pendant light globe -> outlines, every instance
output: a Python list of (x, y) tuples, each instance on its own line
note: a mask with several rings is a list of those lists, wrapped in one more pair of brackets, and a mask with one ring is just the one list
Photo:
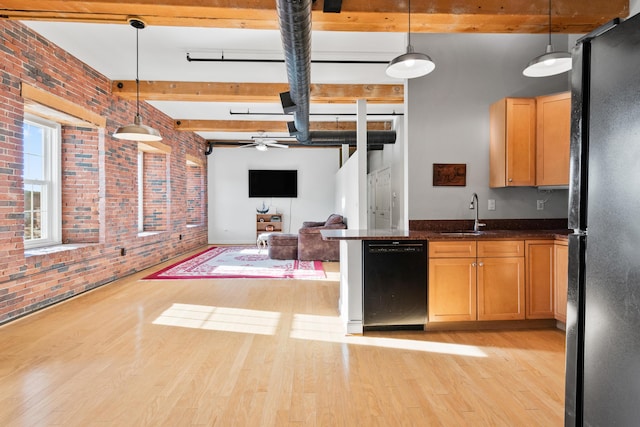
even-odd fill
[(118, 139), (144, 142), (157, 141), (161, 141), (162, 138), (158, 130), (152, 127), (142, 124), (141, 121), (140, 115), (136, 115), (134, 119), (134, 123), (118, 127), (112, 136)]
[(563, 73), (572, 69), (572, 59), (570, 53), (558, 51), (554, 52), (550, 43), (546, 49), (546, 53), (533, 59), (523, 71), (523, 75), (530, 77), (544, 77)]
[(428, 55), (421, 53), (417, 53), (413, 51), (413, 47), (409, 45), (406, 53), (395, 58), (389, 63), (386, 69), (386, 74), (390, 77), (404, 79), (408, 79), (420, 77), (431, 73), (435, 68), (435, 64)]

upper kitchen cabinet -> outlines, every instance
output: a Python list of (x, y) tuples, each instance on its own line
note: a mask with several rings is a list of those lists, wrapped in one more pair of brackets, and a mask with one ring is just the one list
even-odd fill
[(569, 92), (559, 94), (536, 97), (537, 108), (536, 159), (536, 186), (566, 186), (569, 182), (570, 129), (571, 97)]
[(531, 98), (504, 98), (491, 105), (490, 110), (490, 187), (527, 186), (534, 186), (536, 177), (535, 165), (536, 155), (536, 100)]
[(503, 98), (490, 106), (490, 187), (531, 186), (568, 186), (569, 179), (570, 106), (570, 92), (532, 98)]

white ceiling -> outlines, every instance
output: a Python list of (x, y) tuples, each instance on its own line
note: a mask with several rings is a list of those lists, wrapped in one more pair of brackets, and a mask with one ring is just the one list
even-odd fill
[[(187, 62), (187, 52), (194, 58), (219, 58), (223, 52), (226, 59), (283, 59), (282, 46), (279, 30), (268, 30), (149, 26), (139, 32), (139, 80), (168, 81), (287, 83), (285, 64), (279, 63)], [(64, 49), (111, 80), (135, 80), (135, 29), (127, 25), (30, 21), (24, 23), (47, 39)], [(312, 60), (338, 60), (351, 59), (371, 61), (389, 61), (405, 51), (406, 33), (323, 32), (312, 33)], [(230, 112), (257, 112), (282, 113), (281, 104), (265, 104), (169, 101), (148, 101), (155, 107), (173, 119), (224, 120), (291, 120), (288, 116), (244, 115), (231, 115)], [(311, 83), (398, 84), (403, 82), (385, 76), (385, 64), (311, 64)], [(313, 116), (314, 113), (355, 113), (355, 104), (311, 104), (311, 120), (327, 120), (329, 116)], [(257, 133), (196, 132), (206, 139), (248, 140)], [(403, 105), (368, 104), (368, 112), (378, 114), (403, 113)], [(355, 117), (337, 116), (329, 120), (354, 121)], [(282, 133), (268, 133), (269, 137), (289, 136), (284, 128)], [(385, 117), (376, 116), (371, 119), (380, 120)]]

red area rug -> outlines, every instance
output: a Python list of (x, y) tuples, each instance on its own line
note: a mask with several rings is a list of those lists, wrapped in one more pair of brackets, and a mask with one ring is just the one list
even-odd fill
[(222, 278), (253, 278), (292, 279), (320, 279), (326, 277), (321, 261), (275, 260), (269, 259), (266, 248), (246, 247), (233, 247), (213, 247), (182, 261), (174, 264), (148, 276), (143, 279), (199, 279)]

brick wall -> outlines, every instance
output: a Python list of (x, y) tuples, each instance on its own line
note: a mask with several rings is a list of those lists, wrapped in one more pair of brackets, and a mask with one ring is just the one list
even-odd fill
[(201, 166), (188, 165), (187, 170), (187, 222), (189, 224), (203, 224), (205, 217), (205, 209), (201, 195), (205, 190), (204, 168)]
[(99, 153), (98, 149), (99, 135), (97, 129), (62, 126), (61, 158), (62, 180), (62, 242), (67, 243), (99, 243), (99, 231), (100, 227), (99, 218), (100, 176)]
[[(172, 120), (146, 103), (140, 104), (143, 122), (158, 129), (163, 136), (163, 143), (171, 147), (171, 154), (164, 156), (164, 175), (156, 196), (165, 206), (161, 221), (164, 225), (157, 234), (139, 236), (137, 229), (137, 143), (115, 139), (110, 136), (118, 125), (131, 123), (136, 111), (135, 104), (111, 95), (109, 80), (18, 22), (0, 20), (0, 324), (164, 261), (207, 244), (207, 226), (187, 227), (188, 197), (193, 197), (193, 191), (187, 191), (186, 155), (196, 157), (204, 163), (204, 141), (195, 134), (174, 131)], [(24, 222), (22, 131), (24, 103), (19, 90), (23, 82), (73, 102), (106, 118), (107, 129), (64, 126), (63, 131), (62, 156), (62, 212), (63, 242), (69, 243), (66, 250), (49, 254), (25, 256), (23, 240)], [(202, 185), (200, 196), (206, 206), (206, 189)], [(126, 248), (126, 255), (121, 256), (121, 248)]]
[(167, 227), (167, 216), (169, 200), (168, 199), (167, 184), (170, 179), (170, 172), (167, 168), (167, 154), (144, 153), (144, 186), (143, 193), (144, 207), (143, 211), (144, 215), (144, 231), (164, 231)]

